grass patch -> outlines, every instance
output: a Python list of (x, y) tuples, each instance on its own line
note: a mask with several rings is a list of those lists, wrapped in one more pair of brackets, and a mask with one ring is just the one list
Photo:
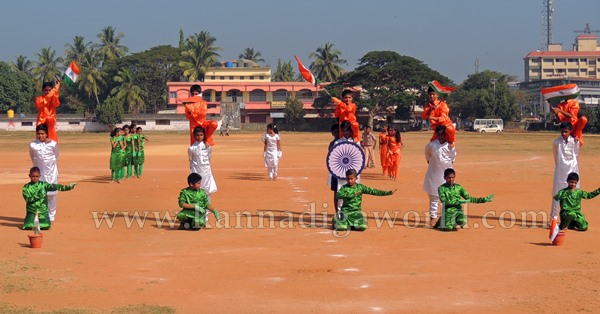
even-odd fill
[(0, 303), (0, 313), (13, 314), (89, 314), (108, 313), (123, 314), (127, 313), (146, 314), (163, 314), (174, 313), (176, 312), (174, 308), (166, 306), (149, 305), (145, 304), (135, 305), (129, 305), (105, 310), (89, 309), (67, 308), (60, 309), (49, 311), (38, 311), (30, 307), (23, 307), (15, 306), (5, 303)]

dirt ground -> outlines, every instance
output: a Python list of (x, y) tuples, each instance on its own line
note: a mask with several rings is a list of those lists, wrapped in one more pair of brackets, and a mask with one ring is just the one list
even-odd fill
[[(336, 234), (329, 229), (333, 212), (332, 193), (326, 184), (325, 158), (330, 135), (326, 133), (282, 133), (283, 156), (277, 181), (268, 181), (262, 158), (261, 134), (234, 134), (228, 137), (215, 137), (212, 165), (218, 188), (211, 201), (224, 217), (222, 222), (199, 232), (178, 230), (174, 219), (179, 191), (186, 186), (188, 134), (182, 133), (147, 133), (146, 160), (143, 178), (109, 184), (109, 134), (60, 133), (59, 181), (64, 184), (77, 183), (76, 190), (59, 193), (57, 217), (52, 229), (44, 232), (42, 249), (30, 249), (27, 237), (32, 232), (20, 230), (26, 206), (20, 192), (31, 166), (27, 146), (35, 134), (0, 132), (0, 252), (0, 312), (108, 312), (131, 305), (129, 312), (177, 313), (260, 313), (469, 312), (596, 312), (600, 305), (600, 210), (600, 199), (584, 200), (583, 210), (591, 226), (587, 232), (567, 231), (564, 246), (551, 246), (547, 227), (553, 173), (552, 142), (559, 134), (549, 133), (457, 134), (457, 181), (476, 197), (495, 193), (494, 202), (468, 206), (468, 227), (457, 232), (441, 232), (428, 228), (428, 198), (421, 188), (426, 169), (423, 151), (431, 132), (405, 133), (400, 175), (396, 182), (382, 178), (380, 168), (364, 170), (361, 183), (383, 190), (398, 188), (396, 195), (384, 197), (363, 196), (363, 209), (368, 216), (368, 231)], [(588, 135), (580, 157), (582, 188), (588, 192), (600, 186), (600, 163), (595, 162), (600, 148), (600, 137)]]

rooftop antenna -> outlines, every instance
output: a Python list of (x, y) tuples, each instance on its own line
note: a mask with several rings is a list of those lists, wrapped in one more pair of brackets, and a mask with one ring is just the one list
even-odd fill
[(541, 51), (547, 51), (552, 41), (553, 16), (554, 10), (553, 6), (554, 0), (543, 0), (542, 19), (542, 33), (543, 39), (542, 37)]
[(593, 33), (600, 33), (600, 30), (592, 30), (589, 24), (590, 23), (586, 23), (584, 30), (575, 30), (574, 33), (590, 34)]

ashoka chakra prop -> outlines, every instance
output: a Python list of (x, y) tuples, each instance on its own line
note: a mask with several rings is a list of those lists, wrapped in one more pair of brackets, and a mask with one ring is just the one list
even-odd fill
[(355, 169), (359, 175), (362, 172), (365, 161), (365, 156), (363, 150), (357, 143), (349, 142), (341, 142), (332, 147), (327, 156), (326, 162), (329, 172), (336, 178), (344, 180), (346, 179), (346, 171), (349, 169)]

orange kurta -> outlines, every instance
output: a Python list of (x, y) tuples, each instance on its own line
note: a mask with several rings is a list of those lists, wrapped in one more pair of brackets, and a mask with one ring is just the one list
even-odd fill
[[(357, 108), (356, 104), (352, 103), (345, 103), (336, 97), (332, 97), (333, 102), (336, 106), (334, 113), (334, 117), (339, 118), (339, 125), (341, 126), (342, 122), (347, 121), (351, 124), (353, 135), (355, 142), (360, 142), (360, 128), (356, 118), (356, 112)], [(340, 129), (340, 138), (343, 137), (342, 131)]]
[(387, 141), (388, 139), (387, 132), (381, 132), (379, 136), (380, 157), (380, 162), (382, 166), (382, 170), (384, 175), (388, 174), (387, 153), (387, 145), (388, 147)]
[(190, 127), (190, 146), (196, 141), (193, 132), (196, 127), (201, 126), (205, 131), (205, 141), (208, 145), (213, 146), (214, 142), (212, 138), (212, 135), (216, 130), (218, 126), (218, 122), (213, 120), (206, 120), (207, 109), (207, 103), (199, 96), (195, 96), (180, 100), (181, 102), (185, 104), (185, 113), (186, 117), (189, 121)]
[[(435, 132), (436, 127), (439, 125), (444, 125), (446, 128), (446, 132), (447, 140), (450, 144), (455, 142), (455, 129), (449, 116), (449, 108), (445, 101), (439, 99), (435, 104), (429, 103), (424, 110), (422, 114), (422, 120), (428, 119), (434, 132), (431, 141), (437, 139), (437, 135)], [(433, 117), (439, 118), (437, 121), (430, 119)]]
[(556, 113), (557, 116), (560, 122), (570, 122), (573, 127), (571, 134), (579, 140), (579, 144), (583, 146), (583, 142), (582, 135), (583, 129), (587, 123), (587, 117), (583, 116), (578, 118), (580, 107), (579, 102), (574, 99), (569, 99), (558, 104), (557, 108), (572, 115), (569, 117), (560, 112)]
[(60, 106), (59, 95), (60, 82), (54, 86), (51, 91), (44, 95), (36, 96), (35, 104), (38, 111), (36, 126), (41, 124), (45, 124), (48, 128), (48, 137), (58, 143), (58, 139), (56, 131), (56, 109)]
[(395, 136), (388, 136), (388, 148), (387, 161), (389, 176), (396, 179), (399, 172), (399, 168), (401, 159), (401, 149), (402, 145), (401, 142), (397, 142)]

